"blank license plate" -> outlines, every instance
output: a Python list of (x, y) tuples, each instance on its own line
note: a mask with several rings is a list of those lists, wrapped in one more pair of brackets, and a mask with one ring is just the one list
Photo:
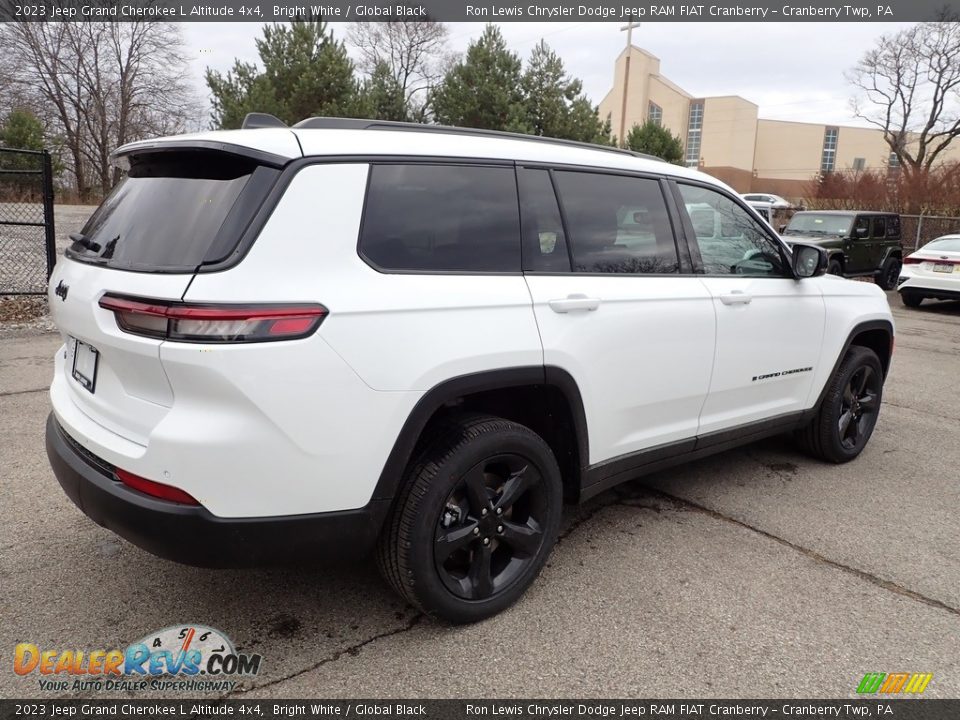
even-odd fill
[(95, 348), (79, 340), (74, 340), (75, 344), (75, 349), (72, 373), (73, 378), (91, 393), (95, 392), (99, 353)]
[(948, 273), (952, 273), (954, 269), (953, 264), (947, 263), (935, 263), (933, 267), (934, 272)]

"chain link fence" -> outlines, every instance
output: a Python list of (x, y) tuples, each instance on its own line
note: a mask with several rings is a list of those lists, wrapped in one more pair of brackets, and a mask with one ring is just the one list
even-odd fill
[(901, 236), (902, 245), (909, 250), (916, 250), (937, 237), (949, 234), (960, 234), (960, 217), (954, 217), (930, 215), (902, 215)]
[(0, 148), (0, 295), (45, 295), (48, 280), (55, 260), (55, 241), (51, 158), (46, 151), (31, 151)]

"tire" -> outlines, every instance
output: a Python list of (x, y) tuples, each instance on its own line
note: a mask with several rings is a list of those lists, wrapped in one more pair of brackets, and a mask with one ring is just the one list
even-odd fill
[(402, 597), (428, 615), (455, 623), (470, 623), (489, 617), (512, 605), (536, 578), (555, 544), (559, 528), (563, 493), (559, 467), (549, 446), (529, 428), (501, 418), (482, 416), (462, 416), (428, 431), (432, 435), (408, 471), (402, 490), (378, 544), (378, 565), (385, 579)]
[(843, 267), (839, 260), (835, 259), (830, 259), (828, 263), (827, 270), (827, 274), (839, 276), (843, 276)]
[(875, 277), (876, 284), (886, 291), (892, 290), (896, 288), (902, 266), (902, 262), (900, 258), (894, 257), (889, 257), (884, 263), (881, 269)]
[(828, 462), (843, 463), (851, 461), (860, 454), (872, 435), (879, 413), (882, 398), (883, 376), (882, 366), (876, 354), (870, 349), (859, 346), (851, 346), (830, 382), (824, 399), (816, 415), (809, 425), (797, 432), (797, 438), (801, 447), (812, 456)]
[(901, 292), (900, 295), (903, 305), (912, 308), (919, 307), (923, 300), (923, 296), (913, 292)]

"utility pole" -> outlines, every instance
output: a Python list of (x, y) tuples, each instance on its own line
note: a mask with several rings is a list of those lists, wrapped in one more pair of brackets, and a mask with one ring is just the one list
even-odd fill
[(626, 137), (625, 133), (627, 101), (629, 82), (630, 60), (632, 44), (632, 32), (634, 28), (640, 28), (641, 22), (627, 22), (629, 23), (619, 29), (627, 32), (626, 46), (627, 52), (625, 60), (624, 83), (623, 88), (619, 134), (619, 143), (621, 147), (626, 147)]

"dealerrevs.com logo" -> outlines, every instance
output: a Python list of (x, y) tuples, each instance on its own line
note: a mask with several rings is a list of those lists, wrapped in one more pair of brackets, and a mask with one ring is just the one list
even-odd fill
[(14, 649), (13, 671), (20, 676), (37, 675), (40, 690), (58, 692), (89, 691), (125, 691), (154, 690), (195, 692), (200, 691), (230, 691), (237, 685), (237, 678), (259, 674), (262, 655), (238, 653), (227, 635), (213, 628), (196, 624), (169, 627), (148, 635), (123, 649), (65, 650), (42, 648), (32, 643), (20, 643)]
[(912, 673), (902, 672), (892, 673), (872, 672), (864, 675), (857, 689), (857, 694), (912, 694), (917, 695), (922, 694), (933, 677), (932, 673)]

